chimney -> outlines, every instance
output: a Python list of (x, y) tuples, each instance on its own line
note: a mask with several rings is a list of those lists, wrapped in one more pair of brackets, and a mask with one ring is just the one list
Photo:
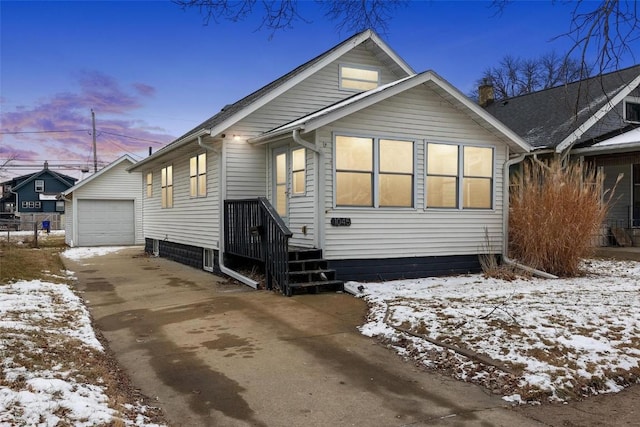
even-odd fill
[(494, 89), (492, 84), (486, 79), (482, 83), (478, 88), (478, 97), (479, 97), (478, 101), (480, 106), (484, 108), (493, 103), (495, 99), (494, 94)]
[(151, 156), (152, 154), (152, 148), (150, 145), (148, 148), (148, 155)]
[(44, 168), (46, 171), (49, 167), (48, 161), (45, 161), (44, 164)]

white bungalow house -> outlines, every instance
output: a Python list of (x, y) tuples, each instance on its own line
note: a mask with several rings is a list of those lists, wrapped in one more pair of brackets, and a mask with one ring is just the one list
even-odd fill
[(61, 194), (65, 204), (65, 241), (67, 245), (72, 246), (139, 245), (144, 243), (142, 220), (142, 187), (140, 179), (140, 173), (129, 173), (126, 169), (135, 164), (135, 160), (128, 155), (124, 155), (96, 173), (78, 183)]
[(245, 258), (265, 262), (268, 287), (275, 286), (289, 294), (298, 287), (339, 286), (342, 280), (370, 280), (417, 277), (473, 271), (479, 269), (478, 253), (489, 251), (500, 254), (503, 242), (503, 166), (514, 155), (531, 151), (528, 143), (432, 71), (417, 73), (372, 31), (359, 33), (221, 111), (164, 148), (129, 168), (142, 173), (144, 186), (144, 237), (147, 251), (208, 270), (228, 274), (254, 287), (257, 283), (230, 267)]

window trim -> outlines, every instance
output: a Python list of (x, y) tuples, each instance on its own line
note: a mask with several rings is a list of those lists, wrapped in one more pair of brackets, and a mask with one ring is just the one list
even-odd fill
[[(377, 67), (359, 64), (351, 63), (339, 63), (339, 71), (338, 75), (339, 79), (339, 89), (342, 90), (354, 92), (365, 92), (380, 87), (381, 83), (381, 69)], [(376, 86), (372, 88), (368, 89), (360, 89), (343, 86), (343, 68), (349, 68), (358, 70), (373, 71), (377, 72), (377, 77)], [(369, 83), (373, 83), (373, 80), (364, 80), (351, 78), (347, 78), (348, 81), (360, 82)]]
[(41, 179), (36, 179), (34, 182), (34, 191), (40, 193), (45, 191), (45, 180)]
[[(65, 212), (65, 202), (61, 200), (57, 200), (56, 203), (55, 208), (56, 212)], [(61, 209), (59, 209), (59, 206), (61, 206)]]
[[(346, 132), (334, 132), (332, 136), (333, 171), (333, 209), (370, 209), (383, 210), (387, 209), (396, 210), (416, 210), (417, 195), (416, 188), (417, 182), (416, 177), (417, 163), (416, 165), (418, 140), (411, 138), (384, 135), (366, 136), (361, 134)], [(341, 136), (344, 137), (351, 137), (369, 139), (372, 141), (372, 149), (373, 161), (371, 172), (366, 172), (371, 174), (372, 196), (372, 206), (350, 205), (339, 205), (337, 202), (337, 173), (338, 173), (336, 157), (337, 153), (336, 144), (336, 138)], [(412, 194), (411, 201), (411, 206), (380, 206), (380, 149), (379, 144), (380, 140), (384, 140), (408, 142), (412, 143), (412, 168), (413, 172), (411, 173), (412, 181), (411, 190)], [(341, 170), (341, 172), (351, 172), (348, 170)], [(355, 172), (364, 172), (362, 171), (352, 171)]]
[(640, 97), (629, 96), (623, 99), (623, 109), (622, 113), (624, 123), (633, 123), (637, 124), (640, 123), (640, 119), (638, 120), (629, 120), (627, 117), (627, 104), (636, 104), (640, 105)]
[[(424, 173), (424, 208), (430, 210), (463, 211), (492, 211), (496, 209), (496, 175), (497, 171), (496, 164), (496, 147), (491, 145), (485, 145), (468, 143), (445, 142), (425, 140), (424, 147), (424, 156), (425, 160)], [(429, 175), (428, 166), (429, 153), (428, 144), (450, 145), (458, 147), (457, 159), (458, 163), (458, 168), (456, 178), (456, 207), (428, 207), (427, 181), (429, 176), (445, 176), (449, 177), (449, 175)], [(491, 150), (492, 158), (492, 175), (490, 178), (486, 177), (479, 177), (472, 175), (464, 175), (464, 147), (486, 148)], [(487, 208), (464, 207), (464, 178), (479, 178), (490, 179), (490, 194), (491, 206)]]
[[(306, 195), (306, 186), (307, 170), (306, 166), (307, 158), (307, 152), (305, 147), (299, 147), (290, 149), (291, 173), (291, 197), (300, 197)], [(295, 182), (294, 177), (296, 172), (302, 172), (303, 188), (303, 192), (296, 192), (295, 187)], [(301, 169), (295, 169), (294, 164), (294, 152), (301, 151), (303, 152), (303, 165)]]
[(173, 208), (173, 187), (174, 189), (173, 164), (164, 166), (161, 170), (161, 208), (166, 209)]
[(148, 198), (152, 198), (153, 196), (153, 172), (147, 172), (146, 177), (146, 197)]
[[(191, 198), (199, 198), (206, 197), (208, 192), (207, 185), (207, 159), (206, 152), (203, 152), (189, 158), (189, 193)], [(200, 169), (200, 160), (201, 156), (204, 156), (204, 173)], [(204, 185), (201, 189), (200, 181), (201, 177), (204, 177)], [(195, 180), (195, 195), (193, 191), (192, 184), (191, 185), (192, 180)], [(192, 168), (192, 162), (195, 161), (195, 172)]]
[(203, 270), (210, 272), (213, 272), (214, 268), (215, 260), (215, 252), (213, 249), (207, 248), (203, 248)]

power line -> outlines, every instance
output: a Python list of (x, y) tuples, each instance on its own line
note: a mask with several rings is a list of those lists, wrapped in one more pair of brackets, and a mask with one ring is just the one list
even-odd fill
[(77, 129), (75, 130), (55, 130), (33, 131), (26, 131), (4, 132), (0, 132), (0, 134), (5, 135), (27, 134), (36, 134), (57, 133), (79, 132), (90, 132), (90, 130), (88, 129)]
[(99, 131), (102, 133), (107, 134), (109, 135), (122, 137), (130, 139), (159, 144), (166, 144), (166, 142), (162, 142), (145, 139), (136, 137), (129, 136), (121, 134), (114, 133), (102, 130)]

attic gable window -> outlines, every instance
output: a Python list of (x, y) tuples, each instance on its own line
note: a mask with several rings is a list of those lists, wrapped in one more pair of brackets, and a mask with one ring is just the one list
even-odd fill
[(630, 97), (624, 100), (624, 120), (627, 122), (636, 123), (640, 123), (640, 97)]
[(359, 91), (364, 91), (373, 89), (379, 86), (379, 70), (373, 68), (354, 65), (348, 65), (340, 64), (340, 89), (354, 90)]
[(43, 180), (35, 180), (35, 192), (44, 192), (45, 186), (45, 181)]

